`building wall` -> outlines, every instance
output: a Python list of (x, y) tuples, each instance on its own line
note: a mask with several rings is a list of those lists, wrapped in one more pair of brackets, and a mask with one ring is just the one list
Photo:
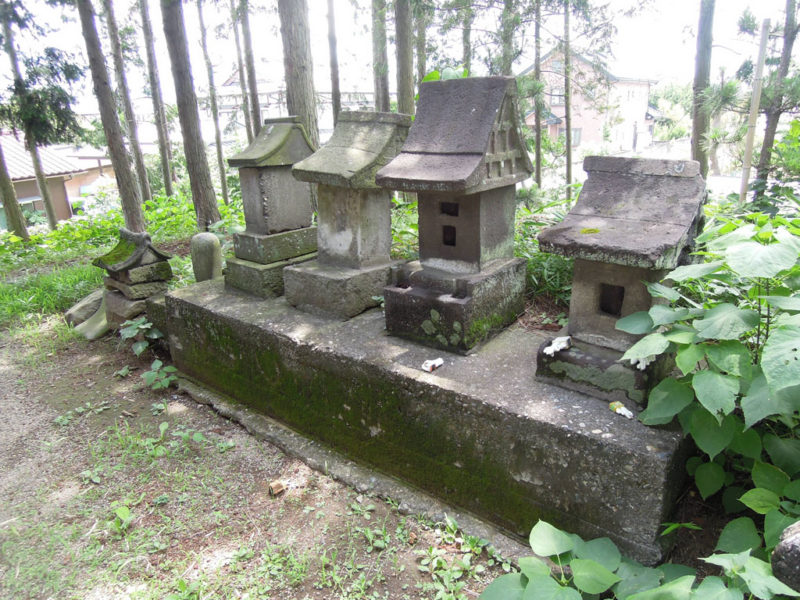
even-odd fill
[[(47, 177), (48, 187), (54, 206), (56, 216), (59, 221), (66, 220), (72, 217), (72, 212), (68, 200), (64, 176)], [(17, 198), (23, 204), (26, 198), (34, 197), (39, 198), (40, 194), (35, 180), (14, 181), (13, 183)], [(34, 202), (34, 207), (38, 210), (44, 212), (44, 204), (40, 198)]]
[(72, 201), (79, 199), (83, 194), (82, 189), (92, 185), (99, 177), (103, 176), (109, 178), (113, 181), (115, 180), (115, 174), (113, 169), (110, 165), (106, 165), (101, 168), (97, 166), (91, 168), (87, 168), (85, 172), (74, 175), (65, 181), (65, 185), (68, 197)]

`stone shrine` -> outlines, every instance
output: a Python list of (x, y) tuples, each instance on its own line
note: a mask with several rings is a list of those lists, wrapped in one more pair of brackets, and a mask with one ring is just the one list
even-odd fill
[(343, 111), (329, 142), (314, 154), (296, 164), (292, 171), (297, 179), (318, 184), (318, 222), (317, 235), (318, 259), (303, 264), (287, 267), (284, 271), (285, 297), (289, 303), (303, 310), (341, 318), (350, 318), (379, 303), (383, 288), (388, 283), (391, 264), (391, 193), (375, 185), (375, 172), (396, 155), (406, 137), (411, 118), (404, 114)]
[(515, 320), (524, 309), (525, 261), (514, 257), (515, 184), (531, 176), (532, 166), (517, 126), (516, 83), (512, 77), (486, 77), (427, 82), (421, 85), (416, 119), (400, 154), (377, 173), (377, 183), (387, 188), (419, 193), (419, 260), (392, 269), (392, 282), (384, 291), (387, 330), (392, 333), (448, 350), (465, 352)]
[(234, 258), (227, 260), (225, 278), (226, 285), (263, 297), (280, 296), (283, 292), (283, 267), (310, 260), (316, 256), (316, 228), (312, 227), (312, 192), (310, 184), (295, 180), (291, 173), (292, 165), (312, 154), (314, 150), (298, 117), (292, 117), (267, 119), (257, 138), (243, 151), (229, 159), (229, 165), (239, 169), (246, 228), (245, 232), (234, 234)]
[(654, 301), (643, 282), (659, 282), (669, 270), (689, 261), (695, 238), (702, 227), (705, 186), (696, 161), (658, 160), (592, 156), (585, 159), (584, 168), (588, 176), (576, 205), (562, 222), (543, 231), (539, 237), (540, 250), (575, 257), (567, 333), (571, 339), (571, 348), (546, 352), (550, 340), (540, 347), (537, 360), (537, 378), (599, 397), (641, 407), (650, 391), (671, 367), (671, 360), (664, 356), (647, 365), (634, 366), (618, 362), (623, 353), (641, 337), (616, 329), (617, 320), (636, 312), (650, 309)]

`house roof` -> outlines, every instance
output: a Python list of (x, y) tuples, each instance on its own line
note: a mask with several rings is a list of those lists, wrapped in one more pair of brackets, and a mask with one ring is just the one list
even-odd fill
[(292, 165), (313, 153), (315, 149), (306, 134), (299, 117), (294, 116), (284, 118), (266, 119), (257, 137), (247, 148), (230, 158), (228, 162), (231, 167), (259, 167)]
[[(613, 74), (602, 65), (591, 61), (579, 53), (571, 52), (571, 57), (599, 73), (610, 82), (642, 83), (655, 84), (656, 80), (641, 78), (622, 77)], [(562, 49), (558, 46), (557, 45), (540, 58), (541, 65), (545, 63), (554, 55), (559, 54), (563, 54)], [(526, 75), (534, 72), (535, 65), (531, 64), (520, 72), (518, 75)]]
[[(17, 181), (35, 179), (35, 174), (31, 157), (24, 144), (11, 135), (1, 135), (0, 139), (7, 168), (12, 181)], [(50, 147), (39, 147), (39, 154), (45, 176), (50, 177), (80, 172), (86, 170), (77, 161), (62, 155)]]

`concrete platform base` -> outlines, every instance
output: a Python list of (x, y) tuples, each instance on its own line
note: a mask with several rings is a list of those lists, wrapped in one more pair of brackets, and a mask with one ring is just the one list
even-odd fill
[(207, 281), (166, 295), (169, 343), (176, 366), (189, 377), (295, 429), (345, 455), (411, 483), (449, 503), (464, 508), (519, 536), (526, 536), (538, 518), (589, 538), (608, 535), (629, 555), (650, 564), (662, 558), (660, 524), (669, 519), (673, 503), (683, 486), (685, 443), (679, 432), (646, 427), (611, 412), (604, 401), (535, 381), (531, 366), (544, 337), (518, 328), (507, 329), (468, 356), (443, 353), (445, 364), (432, 374), (421, 371), (421, 363), (438, 355), (415, 343), (385, 334), (383, 311), (373, 309), (345, 322), (297, 311), (282, 298), (265, 300), (226, 289), (220, 281)]
[(270, 298), (281, 296), (284, 292), (283, 272), (286, 267), (313, 260), (317, 256), (315, 252), (286, 260), (283, 260), (269, 264), (263, 264), (239, 258), (227, 258), (224, 279), (227, 286), (264, 298)]

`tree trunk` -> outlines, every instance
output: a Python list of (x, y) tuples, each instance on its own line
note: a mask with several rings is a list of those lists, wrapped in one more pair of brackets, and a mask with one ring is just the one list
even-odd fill
[(373, 76), (375, 100), (375, 110), (379, 112), (388, 112), (390, 108), (390, 103), (388, 79), (388, 64), (386, 30), (386, 0), (372, 0), (372, 37), (373, 59)]
[[(796, 0), (786, 0), (786, 13), (784, 27), (784, 38), (780, 62), (777, 75), (776, 85), (778, 86), (771, 103), (765, 110), (766, 116), (765, 131), (757, 168), (757, 178), (765, 182), (769, 175), (772, 149), (775, 139), (777, 127), (781, 116), (784, 111), (783, 102), (783, 89), (784, 81), (787, 77), (792, 57), (793, 46), (798, 32), (796, 17)], [(759, 200), (763, 197), (764, 189), (756, 190), (755, 199)]]
[[(542, 89), (540, 88), (536, 95), (534, 105), (534, 135), (535, 145), (534, 152), (535, 158), (534, 162), (535, 166), (535, 179), (537, 186), (541, 187), (542, 183), (542, 150), (541, 146), (542, 138), (542, 118), (543, 108)], [(541, 0), (535, 0), (535, 47), (534, 70), (534, 78), (541, 85)]]
[(415, 33), (415, 39), (416, 69), (417, 73), (416, 77), (417, 87), (427, 74), (427, 38), (426, 34), (427, 30), (428, 20), (427, 14), (422, 6), (418, 6), (414, 19)]
[(138, 137), (138, 131), (136, 119), (131, 100), (125, 72), (118, 27), (114, 14), (112, 0), (103, 0), (104, 7), (118, 88), (122, 100), (131, 151), (133, 155), (142, 201), (149, 201), (152, 197), (147, 172)]
[(208, 165), (205, 149), (201, 134), (198, 108), (191, 70), (181, 0), (161, 0), (163, 24), (171, 65), (175, 87), (180, 122), (193, 202), (196, 213), (198, 228), (206, 231), (210, 225), (220, 220), (220, 216)]
[(254, 139), (253, 128), (249, 108), (249, 96), (247, 90), (247, 82), (242, 55), (241, 43), (239, 33), (239, 24), (240, 20), (238, 16), (235, 0), (231, 0), (231, 20), (236, 48), (238, 76), (242, 97), (242, 101), (241, 108), (244, 116), (246, 132), (248, 143), (252, 143)]
[(337, 46), (334, 4), (334, 0), (328, 0), (328, 33), (330, 64), (331, 86), (333, 121), (335, 126), (338, 121), (338, 116), (341, 109), (341, 100)]
[(0, 142), (0, 197), (2, 201), (7, 223), (8, 229), (16, 235), (26, 241), (30, 239), (25, 220), (20, 206), (17, 199), (13, 185), (8, 172), (2, 148), (2, 144)]
[(215, 130), (215, 140), (217, 160), (220, 178), (221, 190), (224, 203), (229, 204), (228, 190), (226, 176), (226, 171), (222, 147), (222, 138), (220, 128), (216, 91), (214, 82), (213, 69), (212, 63), (208, 52), (207, 35), (202, 8), (203, 0), (196, 0), (201, 36), (201, 42), (208, 79), (210, 104)]
[(571, 0), (565, 0), (564, 27), (564, 91), (565, 121), (566, 179), (566, 195), (567, 201), (571, 199), (572, 168), (571, 99), (571, 55), (570, 32), (570, 18)]
[[(29, 131), (25, 131), (25, 145), (30, 154), (36, 176), (37, 187), (44, 205), (49, 227), (52, 231), (57, 228), (57, 219), (51, 196), (43, 172), (36, 142), (30, 135)], [(3, 18), (2, 26), (5, 49), (10, 61), (14, 79), (14, 85), (22, 90), (23, 80), (15, 47), (12, 29), (7, 18)]]
[(251, 32), (249, 20), (249, 13), (248, 0), (241, 0), (239, 14), (244, 40), (244, 54), (247, 73), (249, 92), (249, 97), (251, 105), (251, 118), (253, 131), (253, 135), (257, 136), (261, 129), (262, 121), (259, 98), (258, 93)]
[(515, 6), (515, 0), (504, 0), (503, 9), (501, 19), (501, 53), (500, 75), (509, 76), (513, 74), (514, 47), (513, 46)]
[(148, 0), (139, 0), (139, 7), (141, 16), (143, 33), (144, 37), (150, 89), (153, 106), (154, 119), (157, 133), (162, 176), (164, 183), (164, 191), (167, 196), (173, 196), (171, 157), (169, 142), (169, 136), (164, 105), (161, 91), (161, 87), (155, 53), (154, 38), (149, 12)]
[(464, 14), (463, 13), (462, 45), (462, 63), (468, 75), (471, 75), (472, 45), (471, 38), (472, 24), (474, 20), (474, 11), (472, 8), (470, 3), (469, 3), (463, 8)]
[(97, 33), (94, 16), (94, 10), (90, 0), (77, 0), (77, 4), (92, 77), (94, 93), (96, 97), (116, 179), (126, 228), (134, 232), (145, 232), (145, 221), (138, 189), (124, 144), (120, 125), (99, 38)]
[(708, 172), (708, 153), (704, 146), (704, 138), (709, 128), (709, 115), (703, 106), (703, 93), (710, 84), (710, 78), (713, 20), (714, 16), (715, 0), (701, 0), (696, 48), (695, 71), (693, 87), (693, 120), (691, 140), (691, 159), (699, 161), (701, 175), (705, 178)]
[(316, 101), (313, 82), (313, 64), (311, 52), (308, 18), (308, 9), (306, 0), (278, 0), (278, 6), (283, 46), (288, 114), (299, 116), (314, 147), (319, 146), (319, 134), (316, 109)]
[(396, 33), (395, 37), (396, 49), (398, 109), (399, 113), (414, 114), (413, 52), (412, 37), (412, 20), (410, 0), (395, 0), (395, 21)]

